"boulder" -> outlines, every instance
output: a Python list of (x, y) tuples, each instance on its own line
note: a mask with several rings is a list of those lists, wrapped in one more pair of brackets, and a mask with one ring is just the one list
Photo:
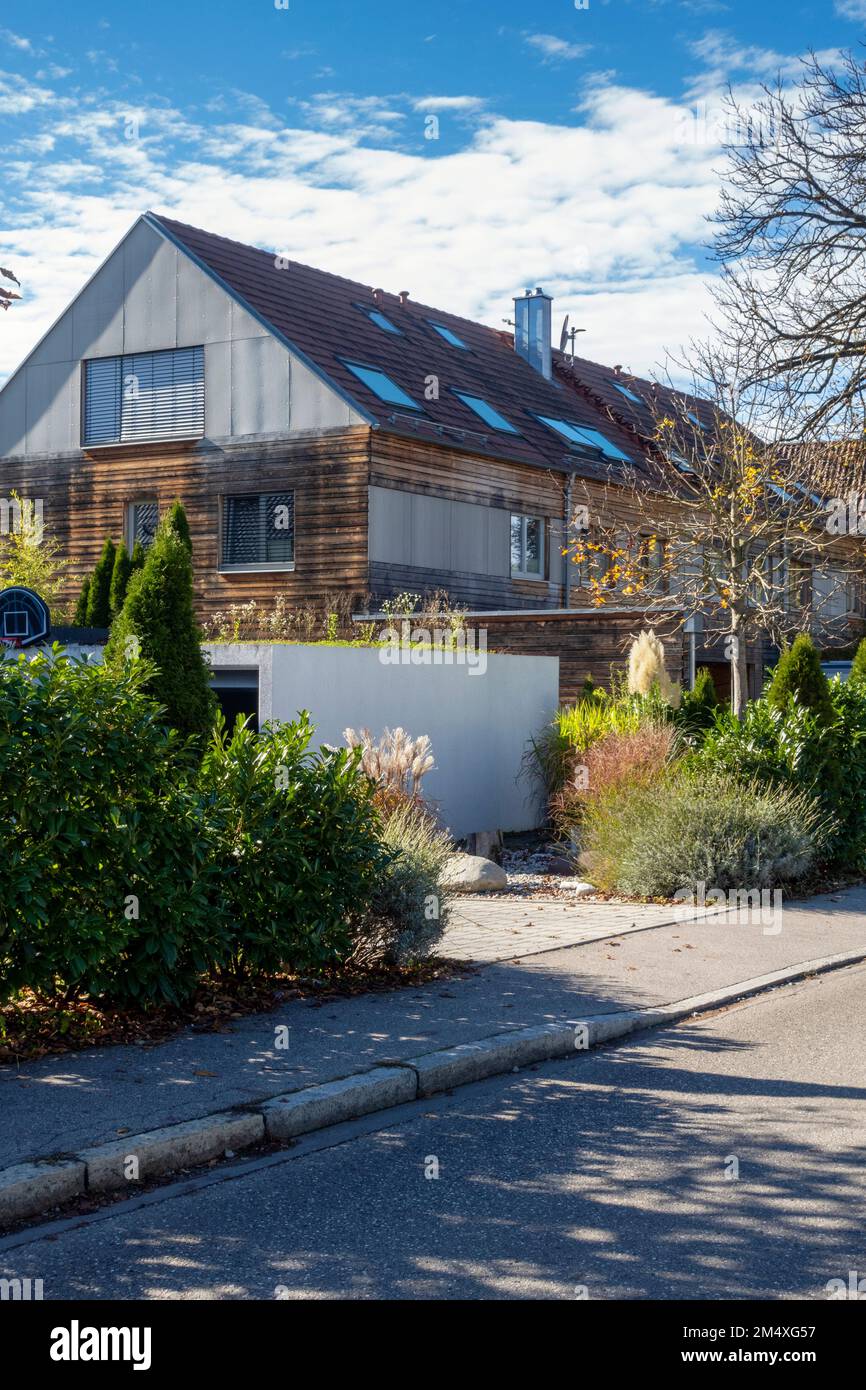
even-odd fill
[(507, 874), (503, 868), (490, 860), (480, 856), (463, 853), (457, 853), (451, 858), (442, 874), (441, 885), (446, 891), (457, 893), (476, 893), (490, 891), (501, 891), (507, 887)]

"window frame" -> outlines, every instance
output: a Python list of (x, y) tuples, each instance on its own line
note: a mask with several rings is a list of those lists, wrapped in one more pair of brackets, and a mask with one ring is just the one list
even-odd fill
[(405, 336), (403, 330), (393, 323), (384, 311), (376, 306), (368, 306), (356, 302), (353, 306), (381, 331), (392, 336)]
[[(538, 422), (573, 448), (585, 447), (598, 450), (607, 461), (632, 464), (633, 460), (621, 450), (599, 430), (592, 426), (553, 417), (539, 415), (533, 416)], [(567, 431), (595, 435), (604, 443), (594, 443), (591, 438), (571, 438)]]
[(608, 379), (609, 385), (615, 389), (633, 404), (639, 405), (646, 408), (646, 404), (640, 396), (622, 383)]
[[(296, 488), (290, 487), (271, 492), (265, 491), (233, 492), (219, 495), (218, 573), (227, 575), (265, 573), (290, 573), (296, 570), (297, 553), (296, 544), (297, 535), (296, 520)], [(290, 495), (292, 499), (292, 545), (293, 557), (291, 561), (277, 561), (249, 562), (236, 565), (226, 563), (225, 558), (226, 529), (228, 509), (226, 503), (247, 498), (262, 498), (275, 495)]]
[(456, 333), (453, 329), (432, 319), (428, 319), (427, 323), (436, 333), (439, 338), (450, 346), (454, 347), (465, 352), (471, 352), (472, 350)]
[[(207, 420), (207, 375), (204, 344), (192, 344), (181, 348), (150, 349), (139, 352), (114, 353), (99, 357), (82, 358), (80, 366), (80, 410), (79, 427), (80, 447), (89, 452), (104, 449), (144, 447), (148, 445), (199, 440), (205, 437)], [(201, 430), (194, 433), (186, 431), (123, 438), (123, 395), (124, 383), (128, 374), (124, 370), (124, 363), (134, 359), (147, 357), (154, 358), (174, 353), (200, 353), (201, 369)], [(92, 440), (87, 438), (88, 382), (90, 364), (109, 362), (119, 363), (119, 392), (118, 411), (119, 431), (117, 438)]]
[[(406, 409), (422, 415), (426, 412), (382, 368), (350, 358), (338, 357), (338, 361), (350, 372), (363, 387), (381, 403), (394, 409)], [(367, 382), (359, 375), (357, 369), (377, 375), (385, 379), (404, 399), (399, 402), (388, 400), (382, 396)]]
[[(521, 437), (521, 431), (484, 398), (468, 392), (452, 387), (451, 392), (468, 410), (490, 430), (509, 436)], [(469, 402), (478, 402), (484, 406), (501, 420), (503, 424), (499, 425), (488, 420)]]
[[(159, 523), (159, 501), (157, 497), (148, 496), (135, 498), (125, 503), (125, 512), (123, 532), (128, 551), (131, 557), (137, 538), (135, 534), (135, 510), (139, 507), (151, 505), (156, 507), (157, 517), (157, 527)], [(146, 553), (152, 540), (146, 546), (142, 540), (142, 546)], [(153, 534), (155, 539), (156, 527)]]
[[(547, 582), (547, 539), (548, 529), (546, 518), (530, 514), (510, 511), (509, 536), (510, 573), (511, 579), (529, 580), (535, 582)], [(527, 523), (538, 523), (540, 530), (538, 551), (539, 555), (539, 568), (537, 572), (514, 567), (512, 549), (513, 543), (512, 538), (514, 521), (519, 519), (521, 523), (521, 563), (525, 564), (527, 549)]]

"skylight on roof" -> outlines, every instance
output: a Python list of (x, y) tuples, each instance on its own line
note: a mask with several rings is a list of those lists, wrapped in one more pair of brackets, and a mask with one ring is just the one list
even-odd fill
[(590, 427), (577, 425), (560, 419), (538, 416), (540, 422), (563, 437), (571, 444), (586, 445), (600, 450), (606, 458), (630, 463), (629, 456), (624, 453), (599, 431)]
[(381, 329), (394, 335), (402, 336), (402, 331), (388, 319), (386, 315), (377, 309), (362, 305), (355, 305), (359, 310)]
[(519, 431), (484, 399), (455, 390), (454, 394), (470, 409), (491, 427), (499, 431), (517, 435)]
[(694, 412), (688, 411), (687, 413), (687, 417), (692, 424), (697, 428), (704, 430), (710, 428), (700, 420)]
[(457, 334), (447, 327), (431, 320), (430, 325), (443, 339), (451, 345), (464, 350), (469, 350), (467, 344), (461, 340)]
[(611, 380), (610, 384), (625, 397), (632, 402), (640, 405), (644, 404), (641, 397), (619, 382)]
[(766, 485), (771, 491), (787, 503), (793, 503), (797, 500), (790, 494), (786, 490), (772, 482), (768, 482)]
[(684, 456), (675, 452), (671, 454), (671, 459), (679, 471), (686, 473), (694, 473), (695, 469), (693, 467)]
[(823, 499), (800, 481), (797, 481), (792, 484), (793, 488), (803, 496), (808, 498), (815, 505), (819, 507), (824, 507), (825, 503)]
[(380, 370), (366, 365), (344, 360), (344, 365), (371, 391), (382, 401), (416, 411), (421, 409), (410, 396), (406, 393), (386, 374)]

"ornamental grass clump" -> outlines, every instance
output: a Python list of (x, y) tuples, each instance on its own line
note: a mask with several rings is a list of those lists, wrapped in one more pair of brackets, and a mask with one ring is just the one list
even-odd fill
[(627, 681), (628, 689), (631, 694), (647, 697), (656, 691), (664, 702), (672, 709), (679, 708), (681, 697), (681, 687), (671, 680), (666, 668), (664, 646), (653, 630), (640, 632), (632, 644), (629, 652)]
[(345, 730), (343, 736), (348, 746), (360, 750), (361, 767), (377, 788), (377, 806), (383, 811), (393, 809), (407, 801), (423, 805), (422, 780), (435, 764), (429, 737), (425, 734), (413, 739), (406, 731), (399, 727), (393, 730), (386, 729), (378, 742), (369, 729), (364, 728), (357, 732), (350, 727)]
[(640, 786), (647, 786), (659, 779), (674, 758), (677, 745), (677, 732), (671, 725), (648, 723), (638, 729), (607, 734), (591, 745), (561, 791), (551, 799), (551, 816), (555, 828), (563, 837), (574, 838), (584, 820), (589, 802)]

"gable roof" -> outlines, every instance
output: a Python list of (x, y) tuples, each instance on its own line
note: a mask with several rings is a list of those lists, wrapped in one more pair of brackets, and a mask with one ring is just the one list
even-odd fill
[[(587, 397), (579, 398), (559, 379), (548, 380), (515, 353), (510, 335), (436, 308), (295, 262), (285, 262), (273, 254), (150, 212), (145, 219), (175, 243), (356, 406), (374, 426), (388, 432), (545, 468), (609, 478), (611, 463), (581, 457), (536, 417), (560, 418), (600, 431), (640, 469), (644, 459), (634, 432)], [(419, 411), (385, 403), (345, 365), (349, 361), (382, 371), (417, 403)], [(487, 426), (455, 393), (483, 398), (520, 433), (511, 434)], [(434, 322), (452, 331), (468, 349), (449, 344), (433, 327)], [(390, 333), (370, 319), (369, 312), (379, 310), (399, 332)], [(425, 384), (431, 376), (439, 379), (439, 400), (425, 399)]]

